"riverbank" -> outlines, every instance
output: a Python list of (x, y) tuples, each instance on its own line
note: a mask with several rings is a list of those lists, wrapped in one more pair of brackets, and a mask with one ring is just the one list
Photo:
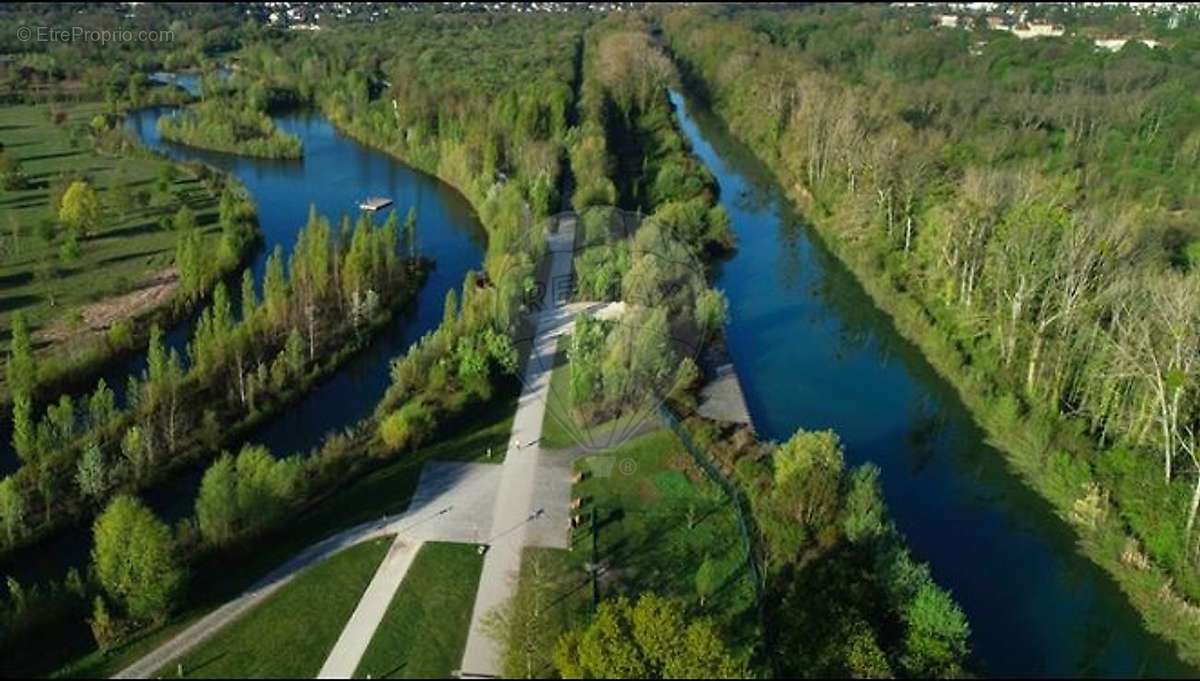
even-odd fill
[[(216, 254), (223, 235), (218, 226), (218, 186), (240, 187), (232, 176), (204, 163), (177, 163), (126, 137), (116, 116), (107, 115), (101, 102), (62, 107), (63, 123), (54, 125), (35, 107), (5, 107), (0, 113), (0, 125), (12, 128), (6, 153), (19, 161), (30, 179), (27, 189), (8, 193), (5, 203), (11, 214), (0, 238), (0, 251), (9, 254), (0, 270), (0, 327), (6, 327), (12, 312), (23, 312), (33, 331), (40, 368), (35, 396), (91, 390), (97, 374), (145, 345), (151, 325), (169, 326), (195, 312), (212, 288), (203, 295), (180, 295), (178, 288), (154, 284), (172, 270), (177, 238), (175, 233), (160, 226), (184, 205), (192, 211), (206, 249)], [(68, 253), (62, 232), (53, 223), (58, 211), (50, 205), (66, 188), (67, 182), (85, 178), (95, 191), (104, 218), (78, 240), (78, 254)], [(260, 238), (256, 219), (252, 217), (238, 234), (228, 261), (215, 262), (214, 283), (239, 270), (249, 261)], [(91, 148), (74, 132), (84, 121), (91, 121)], [(0, 405), (11, 404), (11, 393), (0, 375)], [(128, 304), (96, 314), (90, 312), (124, 298)], [(87, 179), (77, 171), (88, 165)], [(145, 296), (148, 287), (156, 293)]]
[[(1200, 608), (1183, 600), (1171, 587), (1172, 579), (1150, 563), (1137, 547), (1137, 541), (1125, 531), (1117, 513), (1102, 502), (1096, 513), (1081, 513), (1081, 507), (1089, 503), (1087, 483), (1080, 481), (1074, 471), (1044, 465), (1048, 454), (1069, 438), (1077, 457), (1086, 443), (1071, 432), (1078, 432), (1064, 419), (1036, 424), (1007, 412), (1000, 397), (989, 397), (997, 388), (968, 372), (966, 361), (930, 321), (916, 300), (898, 291), (879, 275), (880, 269), (837, 240), (836, 235), (818, 219), (812, 224), (829, 249), (853, 272), (877, 306), (892, 318), (898, 331), (921, 350), (929, 363), (956, 389), (961, 400), (989, 436), (989, 441), (1000, 451), (1025, 483), (1052, 504), (1059, 518), (1076, 531), (1079, 551), (1104, 569), (1143, 617), (1148, 629), (1173, 644), (1181, 658), (1193, 666), (1200, 667)], [(803, 187), (793, 187), (788, 193), (799, 206), (805, 205)]]
[[(1193, 665), (1200, 663), (1200, 616), (1165, 587), (1170, 582), (1161, 571), (1146, 566), (1116, 514), (1102, 505), (1097, 513), (1080, 513), (1081, 502), (1087, 504), (1082, 481), (1064, 457), (1045, 457), (1048, 452), (1066, 448), (1079, 453), (1084, 444), (1067, 422), (1048, 422), (1044, 416), (1021, 416), (1003, 408), (995, 387), (970, 371), (963, 357), (934, 327), (929, 316), (912, 297), (894, 289), (879, 265), (839, 240), (830, 221), (822, 220), (804, 186), (782, 183), (779, 168), (759, 157), (791, 204), (816, 215), (809, 223), (823, 244), (846, 266), (877, 308), (888, 316), (898, 333), (917, 347), (931, 367), (950, 385), (975, 422), (980, 425), (1025, 486), (1050, 503), (1054, 513), (1072, 529), (1079, 553), (1103, 569), (1140, 615), (1147, 629), (1173, 644), (1178, 655)], [(730, 134), (748, 147), (750, 141), (731, 130)]]
[[(161, 138), (170, 142), (205, 150), (271, 160), (300, 160), (305, 153), (300, 139), (277, 128), (268, 113), (249, 109), (240, 109), (237, 101), (206, 101), (184, 109), (170, 116), (161, 117), (157, 124)], [(256, 133), (248, 136), (241, 131), (252, 130)]]
[[(261, 425), (275, 418), (291, 405), (300, 400), (318, 384), (332, 375), (349, 360), (370, 346), (376, 334), (390, 324), (398, 313), (410, 304), (423, 285), (433, 263), (417, 260), (411, 278), (405, 279), (406, 288), (395, 294), (391, 305), (384, 307), (364, 322), (356, 332), (346, 334), (346, 338), (330, 352), (321, 354), (316, 362), (287, 389), (261, 394), (253, 410), (231, 409), (227, 404), (225, 412), (203, 420), (195, 429), (191, 430), (173, 455), (162, 461), (136, 484), (136, 491), (144, 493), (157, 487), (196, 466), (201, 466), (225, 449), (236, 447)], [(7, 548), (1, 556), (5, 562), (20, 563), (23, 552), (32, 551), (60, 534), (82, 526), (98, 509), (87, 503), (67, 503), (58, 499), (58, 508), (63, 509), (49, 522), (30, 529), (20, 541)], [(198, 386), (194, 389), (199, 393), (209, 391), (212, 387)], [(213, 426), (218, 424), (220, 431), (214, 431)], [(284, 453), (272, 452), (278, 457)], [(62, 575), (50, 575), (56, 579)]]

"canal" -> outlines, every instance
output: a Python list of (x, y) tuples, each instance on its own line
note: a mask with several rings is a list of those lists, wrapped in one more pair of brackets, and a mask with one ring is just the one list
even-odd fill
[(913, 345), (902, 338), (846, 268), (826, 248), (790, 204), (770, 172), (699, 103), (671, 93), (681, 126), (694, 151), (714, 173), (738, 240), (738, 251), (721, 266), (716, 285), (729, 297), (728, 343), (756, 428), (766, 439), (785, 440), (798, 429), (834, 429), (842, 439), (850, 465), (871, 461), (879, 466), (889, 510), (918, 558), (929, 563), (937, 583), (949, 588), (970, 619), (975, 669), (989, 676), (1195, 676), (1162, 640), (1147, 631), (1109, 575), (1077, 552), (1072, 530), (1008, 468), (1003, 455), (990, 446), (950, 385), (940, 378)]

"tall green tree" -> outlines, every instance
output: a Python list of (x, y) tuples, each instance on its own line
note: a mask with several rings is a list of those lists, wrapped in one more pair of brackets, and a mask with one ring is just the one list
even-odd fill
[(99, 582), (109, 596), (124, 607), (132, 618), (162, 620), (175, 605), (184, 585), (185, 573), (178, 561), (176, 549), (169, 528), (135, 498), (127, 495), (119, 495), (113, 499), (94, 523), (92, 561)]
[(98, 227), (102, 216), (102, 211), (100, 202), (95, 191), (86, 180), (76, 180), (69, 185), (62, 197), (59, 212), (59, 219), (71, 231), (81, 235), (86, 235)]

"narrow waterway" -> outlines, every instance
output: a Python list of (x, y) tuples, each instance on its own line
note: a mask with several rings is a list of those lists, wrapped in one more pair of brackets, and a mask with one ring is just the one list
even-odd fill
[(990, 676), (1195, 676), (1162, 640), (1147, 632), (1115, 583), (1100, 568), (1076, 552), (1072, 530), (1008, 468), (1002, 455), (990, 447), (951, 387), (938, 376), (916, 348), (901, 337), (843, 265), (833, 257), (790, 205), (769, 171), (700, 104), (671, 93), (685, 135), (714, 174), (738, 240), (737, 254), (721, 266), (717, 283), (730, 299), (728, 343), (757, 430), (764, 437), (783, 441), (798, 429), (835, 429), (844, 443), (849, 463), (873, 462), (881, 468), (884, 492), (893, 516), (919, 558), (928, 562), (938, 583), (950, 589), (969, 617), (975, 668)]
[[(416, 298), (372, 342), (367, 349), (351, 358), (333, 375), (250, 434), (247, 441), (265, 445), (278, 456), (306, 452), (320, 443), (326, 433), (348, 427), (372, 411), (390, 383), (390, 361), (440, 323), (445, 295), (462, 284), (468, 270), (481, 267), (485, 244), (484, 232), (467, 200), (449, 185), (340, 134), (322, 115), (304, 111), (275, 116), (276, 125), (302, 139), (305, 157), (298, 161), (273, 161), (209, 152), (162, 141), (157, 133), (157, 119), (174, 111), (169, 106), (131, 112), (125, 124), (148, 147), (180, 161), (201, 160), (231, 173), (243, 183), (257, 205), (263, 243), (250, 265), (260, 290), (266, 256), (279, 244), (288, 254), (298, 233), (307, 221), (310, 205), (335, 223), (342, 214), (357, 216), (359, 202), (367, 196), (387, 196), (394, 200), (393, 207), (375, 216), (382, 223), (389, 210), (399, 211), (401, 220), (411, 206), (417, 213), (417, 251), (434, 261), (434, 268)], [(18, 551), (0, 561), (0, 575), (12, 575), (24, 582), (60, 578), (70, 565), (84, 566), (91, 546), (89, 528), (80, 525), (26, 550)], [(172, 522), (190, 514), (204, 466), (195, 466), (143, 495), (159, 515)], [(110, 386), (123, 387), (128, 374), (139, 374), (145, 367), (145, 352), (116, 363), (103, 372)], [(182, 350), (191, 335), (192, 320), (186, 320), (169, 331), (168, 343)]]

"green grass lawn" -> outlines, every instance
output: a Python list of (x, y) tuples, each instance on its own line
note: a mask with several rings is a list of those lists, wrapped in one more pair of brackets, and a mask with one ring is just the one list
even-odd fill
[[(673, 432), (662, 430), (638, 437), (610, 453), (597, 454), (580, 460), (576, 469), (586, 472), (583, 480), (573, 488), (573, 496), (585, 499), (584, 514), (596, 513), (597, 560), (609, 567), (611, 584), (602, 586), (602, 598), (624, 589), (649, 590), (686, 599), (722, 618), (747, 611), (753, 603), (753, 584), (745, 564), (745, 552), (733, 505), (721, 490), (692, 461)], [(576, 554), (580, 560), (591, 560), (591, 523), (585, 523), (575, 534)], [(705, 575), (697, 579), (704, 563)]]
[(488, 447), (494, 450), (493, 462), (500, 463), (510, 433), (518, 392), (517, 381), (513, 380), (488, 403), (470, 408), (459, 420), (445, 423), (441, 435), (428, 446), (390, 461), (336, 490), (301, 514), (279, 531), (242, 546), (201, 561), (194, 567), (189, 601), (185, 609), (164, 625), (147, 631), (107, 654), (91, 651), (54, 674), (61, 677), (107, 678), (161, 645), (199, 618), (231, 599), (291, 556), (333, 533), (382, 516), (405, 510), (416, 488), (422, 466), (427, 460), (485, 461)]
[(597, 583), (599, 599), (651, 591), (686, 601), (694, 612), (713, 616), (730, 630), (736, 643), (750, 646), (757, 638), (754, 588), (732, 504), (692, 461), (673, 432), (664, 429), (641, 436), (612, 451), (579, 459), (577, 469), (586, 473), (572, 494), (585, 500), (582, 512), (587, 519), (595, 508), (596, 554), (592, 553), (592, 523), (586, 522), (572, 534), (572, 550), (526, 549), (516, 603), (539, 602), (540, 618), (530, 656), (509, 654), (505, 673), (545, 675), (551, 672), (549, 655), (560, 633), (587, 618), (592, 603), (592, 584), (584, 566), (593, 560), (603, 568)]
[(177, 662), (160, 671), (159, 675), (175, 675), (180, 663), (186, 677), (210, 678), (267, 677), (312, 678), (317, 674), (392, 543), (392, 538), (388, 537), (365, 542), (345, 550), (305, 570), (255, 608), (218, 632)]
[(571, 404), (569, 388), (570, 376), (570, 368), (563, 349), (569, 345), (569, 336), (565, 335), (559, 338), (558, 345), (560, 349), (556, 354), (554, 368), (551, 375), (547, 406), (543, 420), (541, 446), (556, 449), (572, 447), (578, 444), (577, 439), (578, 427), (571, 416)]
[[(177, 235), (158, 226), (160, 217), (173, 214), (184, 202), (196, 213), (199, 226), (215, 246), (219, 231), (216, 222), (216, 202), (198, 180), (180, 166), (170, 192), (144, 207), (134, 207), (128, 215), (119, 215), (112, 203), (114, 185), (123, 184), (133, 192), (145, 190), (154, 195), (158, 176), (170, 162), (149, 157), (114, 157), (96, 152), (85, 135), (72, 144), (71, 127), (87, 124), (106, 107), (101, 103), (62, 105), (67, 119), (58, 126), (49, 119), (47, 106), (0, 106), (0, 121), (5, 155), (20, 160), (30, 185), (24, 190), (0, 191), (0, 341), (7, 342), (10, 314), (23, 310), (35, 330), (59, 323), (73, 329), (81, 307), (130, 290), (172, 265)], [(80, 240), (80, 257), (76, 262), (62, 262), (59, 256), (64, 240), (63, 230), (58, 227), (57, 207), (50, 207), (52, 188), (66, 172), (84, 175), (96, 190), (104, 209), (100, 227)], [(43, 222), (50, 227), (51, 241), (46, 241), (40, 233)]]
[(426, 543), (421, 548), (391, 603), (355, 673), (355, 677), (388, 678), (449, 678), (451, 673), (460, 668), (483, 560), (474, 545), (449, 543)]

